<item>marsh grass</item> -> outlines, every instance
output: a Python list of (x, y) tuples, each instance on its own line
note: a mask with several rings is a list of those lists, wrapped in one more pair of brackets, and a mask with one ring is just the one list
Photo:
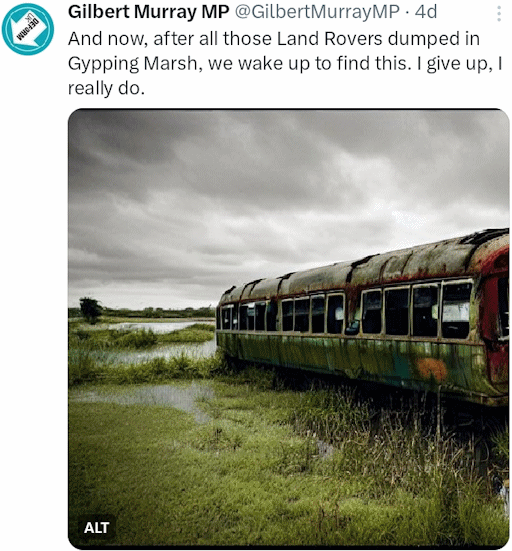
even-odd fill
[(206, 378), (223, 369), (224, 361), (220, 353), (210, 357), (194, 357), (183, 352), (175, 357), (168, 358), (158, 357), (137, 363), (119, 362), (116, 356), (121, 350), (146, 350), (159, 345), (206, 342), (214, 337), (215, 328), (209, 324), (200, 323), (166, 334), (161, 334), (145, 329), (132, 331), (103, 328), (89, 328), (78, 322), (70, 322), (68, 329), (68, 386), (74, 386), (85, 383), (102, 382), (122, 384), (152, 382), (170, 379)]
[(100, 356), (94, 351), (79, 348), (71, 351), (68, 356), (68, 386), (74, 386), (85, 383), (129, 384), (162, 382), (177, 379), (203, 379), (211, 377), (222, 370), (224, 365), (222, 355), (218, 353), (209, 357), (193, 357), (182, 352), (180, 355), (168, 358), (159, 357), (136, 363), (119, 364), (110, 362), (108, 355)]
[[(420, 544), (410, 539), (411, 523), (415, 524), (416, 532), (423, 526), (425, 539), (421, 544), (434, 545), (471, 545), (478, 541), (483, 545), (493, 545), (498, 535), (506, 542), (507, 524), (493, 494), (490, 482), (494, 476), (508, 479), (508, 429), (493, 438), (495, 444), (492, 455), (494, 462), (488, 466), (488, 477), (480, 477), (481, 470), (476, 461), (475, 438), (461, 439), (452, 433), (439, 433), (434, 424), (424, 422), (433, 418), (420, 411), (400, 410), (385, 410), (378, 415), (378, 423), (374, 422), (376, 413), (368, 404), (355, 402), (353, 394), (332, 390), (320, 390), (304, 393), (290, 415), (290, 422), (297, 432), (307, 439), (318, 438), (332, 443), (334, 447), (333, 455), (316, 464), (316, 472), (346, 481), (366, 480), (365, 497), (394, 503), (413, 498), (423, 504), (421, 513), (413, 506), (413, 514), (405, 515), (404, 532), (395, 534), (397, 545)], [(302, 463), (307, 464), (310, 459), (309, 448), (304, 447)], [(492, 525), (493, 534), (488, 531)]]
[(148, 349), (160, 345), (186, 343), (202, 343), (214, 339), (215, 328), (212, 324), (198, 323), (167, 333), (159, 333), (149, 329), (113, 329), (106, 327), (93, 327), (75, 322), (68, 322), (68, 338), (70, 347), (85, 346), (90, 349), (113, 350), (139, 350)]
[[(500, 547), (508, 540), (508, 523), (501, 500), (480, 475), (475, 460), (475, 439), (461, 438), (448, 431), (436, 431), (435, 416), (421, 407), (381, 408), (350, 391), (330, 388), (290, 389), (275, 372), (254, 367), (238, 370), (227, 364), (220, 352), (210, 358), (192, 358), (184, 354), (170, 359), (159, 358), (137, 364), (111, 366), (107, 350), (97, 350), (86, 336), (70, 355), (70, 386), (84, 383), (124, 385), (207, 378), (215, 391), (213, 397), (203, 397), (197, 402), (211, 420), (197, 425), (186, 414), (160, 406), (70, 403), (70, 540), (82, 545), (75, 531), (76, 517), (83, 512), (102, 511), (118, 516), (117, 545), (216, 546), (220, 545), (299, 546), (483, 546)], [(489, 470), (502, 480), (508, 477), (508, 430), (492, 434)], [(328, 445), (330, 453), (321, 452)]]
[[(488, 491), (486, 483), (476, 475), (466, 446), (447, 436), (440, 438), (422, 427), (419, 420), (410, 424), (410, 412), (385, 414), (378, 429), (373, 426), (371, 406), (355, 407), (352, 396), (335, 391), (297, 391), (268, 389), (268, 376), (255, 369), (227, 383), (224, 375), (211, 381), (214, 397), (204, 397), (197, 403), (210, 415), (210, 423), (196, 424), (184, 413), (165, 407), (70, 403), (70, 532), (72, 541), (81, 543), (75, 531), (75, 518), (84, 511), (104, 511), (118, 516), (117, 545), (218, 546), (428, 546), (503, 546), (508, 538), (508, 521), (499, 498)], [(334, 444), (334, 452), (326, 457), (319, 452), (317, 430)]]

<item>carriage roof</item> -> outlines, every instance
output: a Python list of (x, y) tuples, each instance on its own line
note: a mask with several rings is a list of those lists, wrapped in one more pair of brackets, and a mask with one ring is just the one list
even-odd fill
[(423, 279), (463, 277), (508, 269), (509, 229), (489, 229), (460, 237), (370, 256), (350, 262), (341, 262), (321, 267), (289, 273), (277, 278), (260, 279), (228, 290), (221, 297), (221, 304), (243, 300), (264, 300), (269, 298), (340, 289), (349, 286), (368, 286), (404, 282)]

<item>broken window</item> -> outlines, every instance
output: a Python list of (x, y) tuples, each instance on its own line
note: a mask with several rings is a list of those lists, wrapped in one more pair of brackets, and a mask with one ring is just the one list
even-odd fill
[(255, 303), (248, 303), (247, 306), (247, 329), (250, 330), (254, 330), (255, 326)]
[(293, 331), (293, 300), (286, 300), (282, 302), (282, 331)]
[(344, 296), (340, 294), (335, 295), (328, 295), (327, 327), (327, 333), (339, 334), (343, 331), (344, 321)]
[(409, 288), (401, 288), (399, 289), (390, 289), (385, 291), (385, 332), (389, 335), (408, 335), (409, 331)]
[(276, 328), (277, 316), (277, 303), (271, 299), (267, 306), (266, 315), (267, 331), (276, 331), (277, 327)]
[(370, 291), (363, 293), (363, 312), (362, 323), (363, 333), (372, 334), (376, 334), (381, 333), (382, 327), (382, 317), (381, 313), (382, 307), (382, 293), (379, 289), (375, 291)]
[(257, 302), (255, 306), (255, 329), (261, 331), (265, 330), (265, 316), (266, 302)]
[(233, 305), (229, 305), (222, 308), (222, 329), (225, 329), (230, 330), (231, 328)]
[(501, 337), (505, 338), (509, 338), (509, 277), (503, 277), (498, 280), (498, 288), (499, 310), (499, 317), (500, 329)]
[(310, 301), (309, 296), (308, 298), (296, 299), (295, 302), (294, 331), (303, 332), (309, 332), (309, 317)]
[(325, 329), (324, 326), (325, 301), (325, 297), (322, 295), (318, 295), (311, 298), (311, 305), (312, 317), (311, 315), (312, 331), (314, 333), (323, 333)]
[(413, 288), (413, 335), (423, 337), (436, 337), (438, 334), (438, 325), (439, 289), (438, 285), (426, 285)]
[(238, 325), (238, 321), (239, 307), (238, 303), (233, 305), (233, 310), (231, 324), (232, 330), (238, 330), (239, 326)]
[(469, 333), (469, 315), (470, 299), (472, 283), (459, 283), (447, 284), (443, 286), (443, 300), (442, 323), (442, 336), (446, 338), (452, 338), (463, 339), (467, 337)]
[(240, 330), (254, 330), (254, 319), (255, 303), (245, 303), (240, 306)]
[(247, 305), (243, 304), (241, 305), (240, 306), (240, 330), (246, 330), (247, 328)]

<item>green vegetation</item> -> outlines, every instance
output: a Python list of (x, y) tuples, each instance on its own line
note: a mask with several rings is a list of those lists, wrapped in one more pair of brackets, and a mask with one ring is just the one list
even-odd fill
[(88, 297), (84, 297), (80, 299), (80, 310), (81, 314), (89, 324), (95, 324), (100, 316), (102, 312), (102, 308), (98, 301), (92, 298)]
[(223, 363), (220, 354), (208, 357), (190, 357), (184, 353), (168, 358), (157, 357), (143, 362), (127, 364), (109, 363), (108, 356), (106, 360), (94, 352), (81, 349), (76, 349), (68, 353), (68, 383), (69, 387), (87, 383), (115, 384), (152, 383), (180, 379), (209, 378), (219, 371)]
[(214, 338), (215, 329), (213, 325), (197, 323), (183, 329), (167, 333), (156, 333), (150, 330), (120, 330), (104, 328), (86, 329), (80, 322), (69, 323), (68, 342), (68, 385), (72, 386), (88, 382), (139, 383), (180, 378), (209, 377), (218, 370), (222, 363), (220, 356), (192, 358), (183, 353), (167, 359), (158, 357), (143, 362), (120, 364), (117, 357), (120, 350), (146, 350), (162, 345), (205, 342)]
[[(162, 319), (164, 321), (170, 318), (176, 318), (185, 319), (196, 318), (211, 319), (215, 317), (215, 310), (211, 305), (207, 307), (195, 308), (188, 307), (183, 309), (168, 309), (148, 307), (141, 310), (121, 309), (115, 309), (107, 307), (102, 307), (102, 319), (108, 318), (115, 319), (121, 318), (130, 320), (139, 319), (146, 321)], [(83, 314), (80, 308), (70, 307), (68, 310), (68, 318), (78, 318)]]
[[(199, 374), (214, 391), (214, 398), (202, 398), (198, 404), (210, 415), (210, 422), (197, 425), (191, 415), (168, 407), (74, 402), (72, 389), (69, 407), (69, 504), (70, 540), (77, 545), (88, 544), (76, 534), (77, 516), (85, 512), (113, 513), (118, 518), (115, 545), (220, 546), (231, 545), (292, 546), (503, 546), (508, 538), (508, 522), (501, 499), (492, 492), (486, 480), (478, 477), (471, 442), (437, 434), (424, 425), (422, 416), (409, 410), (385, 412), (376, 428), (371, 405), (356, 402), (354, 394), (333, 390), (290, 391), (273, 372), (252, 368), (231, 373), (219, 355)], [(172, 371), (165, 361), (123, 368), (125, 383), (142, 380), (158, 381), (191, 375), (193, 360), (181, 358)], [(508, 432), (495, 435), (492, 461), (495, 471), (503, 474), (508, 467)]]
[(89, 329), (75, 322), (69, 324), (69, 330), (70, 344), (76, 345), (87, 341), (87, 346), (92, 349), (128, 349), (137, 350), (150, 348), (158, 345), (188, 343), (201, 343), (214, 339), (215, 328), (212, 324), (199, 323), (167, 333), (158, 333), (148, 329), (139, 329), (135, 330), (125, 329), (111, 329), (104, 327), (93, 328)]
[(167, 333), (159, 333), (149, 329), (113, 329), (103, 326), (89, 329), (78, 323), (69, 323), (69, 332), (70, 344), (74, 345), (87, 343), (88, 348), (103, 349), (144, 349), (159, 345), (174, 343), (199, 343), (214, 339), (215, 327), (209, 324), (197, 323), (190, 326)]

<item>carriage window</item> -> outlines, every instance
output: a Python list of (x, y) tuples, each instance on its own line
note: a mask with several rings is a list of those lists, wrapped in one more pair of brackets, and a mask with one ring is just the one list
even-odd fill
[(442, 336), (446, 338), (455, 338), (462, 339), (467, 337), (469, 333), (469, 314), (470, 298), (472, 283), (456, 283), (454, 284), (448, 284), (443, 287), (443, 301), (442, 324)]
[(436, 337), (438, 333), (438, 300), (439, 290), (437, 285), (430, 285), (413, 288), (413, 336)]
[(390, 289), (385, 291), (385, 320), (386, 334), (393, 335), (408, 335), (409, 331), (409, 288), (403, 288), (401, 289)]
[(236, 304), (233, 306), (233, 310), (231, 324), (231, 328), (234, 330), (238, 330), (238, 320), (239, 306), (240, 305)]
[(327, 333), (339, 334), (343, 331), (344, 317), (344, 295), (329, 295), (328, 298), (327, 327)]
[(293, 331), (293, 300), (286, 300), (282, 302), (282, 331)]
[(325, 302), (325, 298), (322, 294), (317, 296), (313, 296), (311, 300), (312, 320), (312, 333), (324, 333), (324, 320)]
[(240, 330), (254, 330), (254, 319), (255, 303), (247, 303), (240, 306)]
[(247, 305), (243, 304), (241, 305), (240, 306), (240, 330), (246, 330), (247, 328)]
[(382, 326), (381, 312), (382, 306), (382, 294), (380, 290), (375, 291), (370, 291), (363, 294), (363, 312), (362, 323), (363, 333), (377, 334), (381, 332)]
[(498, 287), (499, 309), (500, 332), (502, 337), (509, 337), (509, 277), (503, 277), (498, 280)]
[(294, 331), (305, 332), (309, 332), (309, 317), (310, 301), (309, 297), (302, 299), (295, 299)]
[(274, 301), (270, 301), (267, 306), (266, 315), (267, 331), (276, 331), (277, 327), (276, 328), (277, 316), (277, 303)]
[(231, 325), (233, 306), (231, 305), (222, 308), (222, 329), (231, 329)]
[(217, 308), (216, 311), (216, 329), (219, 330), (221, 329), (221, 312), (220, 308)]
[(247, 329), (250, 330), (254, 330), (255, 324), (255, 303), (248, 303), (247, 306)]
[(264, 302), (258, 302), (255, 306), (255, 329), (258, 330), (264, 330), (265, 328), (265, 315), (266, 303)]

